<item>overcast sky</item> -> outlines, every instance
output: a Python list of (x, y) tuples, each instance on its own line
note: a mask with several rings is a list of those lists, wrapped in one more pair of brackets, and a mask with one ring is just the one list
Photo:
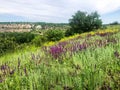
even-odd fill
[(75, 12), (79, 10), (89, 12), (89, 13), (95, 11), (99, 11), (97, 12), (101, 15), (101, 19), (102, 19), (104, 23), (109, 23), (115, 21), (116, 21), (120, 22), (120, 0), (0, 0), (0, 22), (5, 21), (30, 21), (51, 22), (64, 23), (68, 22), (68, 18), (69, 20), (73, 14), (74, 15)]

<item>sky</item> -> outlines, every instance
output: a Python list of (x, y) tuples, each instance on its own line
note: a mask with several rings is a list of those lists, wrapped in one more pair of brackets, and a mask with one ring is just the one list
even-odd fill
[(68, 23), (68, 20), (73, 17), (71, 16), (74, 15), (78, 10), (83, 11), (85, 11), (89, 13), (96, 11), (100, 14), (101, 17), (100, 17), (105, 24), (110, 23), (116, 21), (120, 22), (120, 0), (0, 0), (0, 22), (22, 22), (43, 22), (60, 23)]

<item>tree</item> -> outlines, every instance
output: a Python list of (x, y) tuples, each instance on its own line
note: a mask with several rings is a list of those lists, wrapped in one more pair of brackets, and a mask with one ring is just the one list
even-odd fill
[(113, 21), (115, 22), (110, 23), (110, 25), (118, 25), (120, 23), (117, 21)]
[(79, 12), (75, 13), (76, 14), (71, 17), (73, 18), (69, 20), (69, 24), (71, 27), (70, 31), (75, 33), (79, 33), (91, 31), (95, 29), (97, 29), (101, 27), (102, 26), (102, 22), (101, 19), (98, 18), (100, 17), (97, 12), (92, 12), (91, 14), (87, 14), (87, 12), (77, 11)]

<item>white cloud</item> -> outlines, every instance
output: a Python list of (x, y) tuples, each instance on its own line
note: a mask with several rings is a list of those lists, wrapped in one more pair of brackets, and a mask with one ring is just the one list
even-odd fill
[(96, 10), (97, 10), (101, 13), (103, 14), (112, 12), (120, 9), (120, 0), (97, 0), (96, 6)]
[(89, 12), (97, 10), (101, 15), (104, 14), (108, 13), (113, 12), (120, 9), (120, 0), (0, 0), (0, 14), (6, 13), (8, 14), (12, 14), (14, 15), (26, 17), (32, 20), (42, 21), (55, 22), (63, 22), (68, 20), (77, 10), (87, 11)]

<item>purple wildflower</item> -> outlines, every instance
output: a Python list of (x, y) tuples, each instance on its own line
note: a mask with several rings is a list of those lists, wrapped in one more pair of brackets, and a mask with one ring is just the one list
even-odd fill
[(2, 81), (4, 80), (0, 79), (0, 83), (4, 82)]
[(62, 47), (60, 46), (53, 46), (51, 47), (50, 48), (50, 54), (56, 59), (57, 59), (62, 55), (64, 51)]
[(3, 70), (7, 69), (7, 66), (5, 65), (1, 65), (1, 70)]

